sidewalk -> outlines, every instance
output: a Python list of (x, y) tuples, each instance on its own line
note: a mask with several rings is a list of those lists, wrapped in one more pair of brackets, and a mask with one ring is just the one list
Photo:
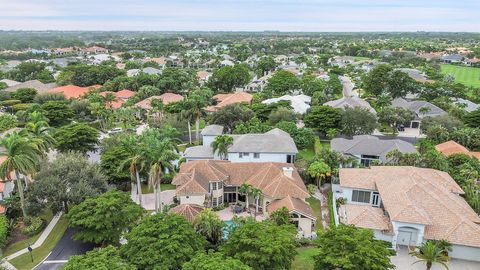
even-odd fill
[[(40, 236), (36, 241), (30, 248), (35, 249), (39, 247), (44, 243), (46, 239), (53, 229), (58, 222), (63, 213), (64, 212), (60, 212), (53, 217), (51, 221), (48, 225), (44, 230)], [(28, 249), (24, 249), (20, 250), (4, 258), (4, 260), (8, 261), (13, 259), (28, 252)]]
[(318, 187), (316, 191), (312, 196), (320, 201), (322, 220), (322, 224), (323, 228), (327, 228), (329, 223), (329, 214), (328, 201), (326, 196), (318, 190)]

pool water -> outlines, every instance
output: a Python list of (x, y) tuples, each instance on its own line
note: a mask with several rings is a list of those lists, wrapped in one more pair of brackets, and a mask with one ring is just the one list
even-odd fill
[(230, 232), (236, 225), (235, 224), (232, 220), (226, 220), (225, 222), (224, 220), (225, 227), (224, 225), (223, 231), (224, 235), (224, 239), (227, 239)]

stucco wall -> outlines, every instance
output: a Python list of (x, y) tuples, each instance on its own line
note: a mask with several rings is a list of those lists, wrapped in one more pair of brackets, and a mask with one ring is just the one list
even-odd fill
[(393, 242), (392, 241), (393, 236), (392, 235), (388, 235), (383, 233), (379, 230), (373, 230), (375, 239), (389, 242)]
[(203, 207), (205, 200), (205, 195), (198, 195), (194, 196), (180, 196), (180, 204), (195, 204), (202, 205)]
[(312, 232), (312, 220), (311, 220), (307, 218), (299, 218), (298, 220), (299, 228), (303, 231), (305, 235), (310, 235)]
[(287, 153), (260, 153), (260, 157), (258, 158), (254, 158), (254, 153), (249, 153), (249, 156), (244, 156), (241, 158), (239, 157), (239, 153), (233, 153), (233, 152), (228, 154), (228, 160), (232, 161), (233, 162), (281, 162), (285, 163), (287, 160)]
[(449, 256), (453, 258), (480, 262), (480, 248), (476, 247), (471, 247), (459, 245), (452, 245), (452, 252), (449, 252)]
[(203, 144), (205, 146), (210, 146), (211, 144), (214, 140), (216, 136), (206, 135), (204, 136), (202, 136)]

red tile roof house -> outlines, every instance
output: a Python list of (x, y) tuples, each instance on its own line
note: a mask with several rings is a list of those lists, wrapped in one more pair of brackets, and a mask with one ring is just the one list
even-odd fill
[(80, 98), (89, 92), (97, 89), (101, 87), (100, 85), (95, 85), (87, 87), (81, 87), (73, 85), (65, 85), (67, 86), (62, 86), (51, 89), (46, 92), (51, 93), (63, 93), (64, 95), (67, 99), (72, 99), (70, 98), (78, 99)]
[[(391, 242), (393, 248), (418, 246), (427, 240), (446, 240), (452, 244), (452, 250), (448, 255), (453, 258), (480, 262), (480, 218), (468, 204), (462, 196), (464, 192), (448, 173), (432, 169), (407, 166), (375, 166), (368, 168), (341, 168), (339, 172), (339, 185), (333, 185), (335, 223), (339, 222), (373, 230), (376, 239)], [(335, 198), (343, 198), (347, 201), (337, 209)]]
[(235, 92), (237, 93), (227, 94), (218, 94), (214, 96), (213, 95), (213, 99), (217, 100), (218, 104), (211, 106), (206, 107), (205, 110), (206, 111), (210, 112), (214, 112), (228, 105), (238, 103), (244, 103), (251, 104), (251, 103), (253, 99), (253, 95), (250, 94), (245, 92)]
[(152, 109), (151, 102), (153, 100), (162, 100), (163, 105), (167, 105), (171, 103), (176, 102), (183, 101), (184, 97), (178, 94), (172, 93), (165, 93), (159, 96), (152, 96), (141, 101), (136, 103), (135, 106), (141, 109), (148, 110)]
[(100, 95), (104, 97), (109, 93), (111, 93), (116, 96), (116, 100), (112, 102), (110, 103), (112, 104), (107, 104), (107, 106), (110, 105), (110, 108), (114, 109), (118, 109), (119, 108), (130, 98), (134, 96), (135, 96), (135, 92), (132, 91), (127, 89), (124, 89), (117, 92), (113, 92), (109, 91), (101, 92)]
[[(271, 213), (283, 207), (287, 208), (290, 213), (291, 220), (297, 227), (300, 236), (309, 237), (316, 222), (316, 218), (309, 204), (305, 201), (310, 195), (296, 169), (292, 164), (276, 162), (246, 162), (242, 163), (218, 160), (194, 160), (182, 164), (179, 171), (172, 181), (176, 188), (176, 196), (182, 205), (187, 204), (208, 207), (214, 207), (224, 204), (245, 204), (247, 200), (239, 191), (239, 187), (245, 182), (261, 190), (262, 194), (259, 199), (259, 213), (267, 217)], [(248, 199), (249, 204), (248, 209), (255, 208), (255, 199), (250, 195)]]

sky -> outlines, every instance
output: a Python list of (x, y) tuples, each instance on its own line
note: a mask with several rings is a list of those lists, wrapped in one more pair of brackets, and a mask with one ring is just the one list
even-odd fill
[(370, 31), (437, 31), (460, 32), (480, 32), (480, 0), (288, 0), (173, 0), (167, 1), (159, 0), (0, 0), (0, 30), (93, 30), (174, 31), (261, 31), (270, 30), (304, 32), (347, 32)]

